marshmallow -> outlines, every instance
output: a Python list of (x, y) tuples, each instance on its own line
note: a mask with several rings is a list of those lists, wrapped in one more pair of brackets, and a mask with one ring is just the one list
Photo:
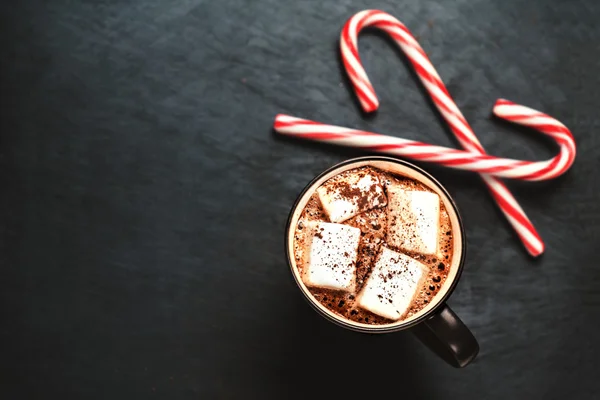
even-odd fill
[(333, 178), (317, 189), (318, 196), (324, 210), (331, 222), (342, 222), (362, 212), (367, 211), (373, 208), (385, 206), (387, 202), (381, 185), (378, 177), (369, 173), (360, 174), (354, 173), (349, 175), (344, 175)]
[(313, 236), (308, 253), (308, 257), (303, 275), (303, 280), (307, 286), (352, 292), (355, 290), (356, 278), (356, 263), (359, 239), (361, 233), (360, 229), (345, 225), (321, 222), (313, 222), (310, 227)]
[(360, 307), (380, 316), (393, 320), (398, 320), (407, 312), (418, 291), (423, 285), (427, 276), (428, 270), (427, 266), (412, 258), (384, 247), (381, 252), (366, 283), (357, 298), (357, 302)]
[(440, 219), (440, 200), (438, 194), (422, 191), (408, 191), (396, 186), (391, 185), (387, 187), (388, 201), (388, 225), (386, 242), (392, 247), (402, 250), (428, 255), (438, 255), (438, 242)]

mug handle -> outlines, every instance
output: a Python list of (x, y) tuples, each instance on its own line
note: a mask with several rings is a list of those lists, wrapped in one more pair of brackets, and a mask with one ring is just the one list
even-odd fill
[(468, 328), (445, 303), (427, 319), (415, 326), (412, 330), (421, 342), (423, 343), (435, 353), (451, 365), (458, 368), (464, 367), (474, 360), (479, 351), (479, 346), (477, 341), (474, 336)]

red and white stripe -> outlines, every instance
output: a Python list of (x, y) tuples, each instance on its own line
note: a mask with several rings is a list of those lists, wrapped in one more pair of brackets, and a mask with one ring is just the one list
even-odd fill
[[(342, 31), (340, 47), (343, 61), (356, 93), (364, 110), (368, 112), (376, 110), (378, 106), (378, 99), (362, 65), (358, 54), (357, 39), (359, 32), (366, 27), (372, 26), (384, 31), (392, 37), (405, 53), (415, 69), (421, 81), (432, 98), (434, 103), (463, 147), (468, 151), (486, 154), (484, 149), (466, 120), (454, 102), (424, 51), (410, 32), (402, 23), (389, 14), (376, 10), (368, 10), (359, 13), (349, 19)], [(500, 208), (519, 236), (527, 249), (534, 257), (544, 252), (544, 244), (533, 225), (504, 184), (496, 178), (485, 174), (480, 174)]]
[[(538, 181), (552, 179), (562, 174), (568, 170), (574, 159), (575, 144), (570, 132), (559, 122), (543, 114), (529, 109), (535, 116), (525, 119), (522, 111), (525, 107), (514, 105), (521, 109), (517, 115), (516, 111), (511, 114), (520, 119), (514, 121), (525, 125), (541, 117), (546, 119), (545, 126), (550, 126), (554, 129), (543, 132), (554, 138), (560, 148), (559, 154), (549, 160), (536, 162), (495, 157), (490, 155), (433, 145), (416, 141), (383, 135), (366, 131), (347, 128), (325, 124), (281, 114), (276, 116), (274, 126), (276, 132), (283, 135), (332, 144), (350, 147), (360, 148), (365, 150), (410, 158), (418, 161), (435, 163), (452, 168), (482, 173), (499, 177), (533, 181)], [(506, 106), (508, 102), (501, 99), (494, 110), (499, 109), (509, 117), (510, 110)], [(564, 127), (564, 133), (559, 130), (553, 127)]]
[(378, 10), (369, 10), (360, 12), (348, 20), (342, 31), (340, 45), (343, 63), (363, 109), (368, 112), (375, 111), (380, 104), (360, 60), (356, 39), (361, 30), (371, 26), (383, 30), (393, 38), (409, 59), (437, 108), (466, 152), (364, 132), (329, 126), (285, 116), (277, 116), (275, 127), (280, 133), (291, 134), (309, 138), (354, 146), (401, 155), (425, 161), (437, 162), (445, 165), (479, 172), (500, 208), (519, 236), (530, 254), (536, 257), (544, 252), (544, 245), (533, 225), (504, 184), (492, 175), (529, 180), (549, 179), (565, 172), (573, 162), (575, 155), (575, 145), (572, 135), (564, 125), (549, 116), (504, 100), (499, 100), (494, 108), (494, 113), (501, 118), (533, 128), (552, 137), (560, 146), (560, 153), (551, 160), (540, 162), (531, 162), (497, 158), (488, 156), (468, 123), (454, 102), (425, 53), (408, 29), (393, 16)]
[[(569, 169), (575, 160), (576, 152), (576, 147), (574, 138), (569, 129), (557, 120), (545, 114), (527, 107), (519, 105), (504, 99), (498, 99), (493, 109), (493, 114), (500, 118), (514, 123), (532, 128), (553, 138), (559, 146), (560, 150), (559, 154), (550, 160), (539, 163), (539, 170), (535, 165), (536, 163), (531, 163), (528, 167), (530, 175), (518, 177), (521, 179), (536, 181), (551, 179), (561, 175)], [(510, 174), (503, 177), (514, 178)]]

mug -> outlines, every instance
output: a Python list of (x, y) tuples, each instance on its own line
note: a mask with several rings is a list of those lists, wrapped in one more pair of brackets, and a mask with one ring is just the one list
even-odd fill
[[(389, 157), (369, 156), (351, 159), (330, 167), (311, 181), (301, 193), (292, 208), (287, 222), (285, 243), (288, 262), (294, 278), (304, 297), (319, 314), (334, 323), (344, 328), (363, 333), (390, 333), (410, 328), (423, 343), (450, 364), (456, 367), (464, 367), (474, 360), (479, 350), (477, 340), (466, 326), (447, 305), (446, 301), (455, 288), (460, 278), (466, 256), (466, 245), (463, 224), (455, 203), (445, 188), (428, 173), (420, 168), (405, 161)], [(318, 187), (331, 178), (343, 172), (365, 166), (369, 166), (421, 182), (438, 194), (446, 209), (450, 218), (453, 235), (453, 254), (447, 278), (437, 294), (426, 307), (406, 319), (381, 325), (371, 325), (349, 320), (331, 311), (314, 298), (302, 280), (294, 256), (294, 237), (299, 218), (308, 201)]]

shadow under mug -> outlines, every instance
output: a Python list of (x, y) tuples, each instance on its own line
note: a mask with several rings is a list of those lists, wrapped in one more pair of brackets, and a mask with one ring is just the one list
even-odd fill
[[(455, 203), (442, 185), (425, 171), (405, 161), (389, 157), (369, 156), (347, 160), (331, 167), (312, 180), (301, 193), (291, 210), (286, 229), (286, 251), (288, 262), (295, 280), (302, 293), (312, 307), (325, 318), (347, 329), (365, 333), (385, 333), (394, 332), (410, 328), (423, 343), (450, 364), (456, 367), (464, 367), (474, 360), (479, 350), (478, 344), (472, 333), (446, 304), (447, 298), (451, 295), (460, 277), (464, 264), (466, 249), (463, 225)], [(343, 172), (364, 166), (369, 166), (421, 182), (438, 194), (450, 218), (453, 235), (453, 253), (447, 277), (439, 292), (429, 304), (416, 314), (406, 319), (382, 325), (370, 325), (349, 320), (331, 311), (314, 298), (304, 283), (295, 263), (294, 250), (294, 233), (301, 213), (310, 198), (317, 188), (330, 178)]]

